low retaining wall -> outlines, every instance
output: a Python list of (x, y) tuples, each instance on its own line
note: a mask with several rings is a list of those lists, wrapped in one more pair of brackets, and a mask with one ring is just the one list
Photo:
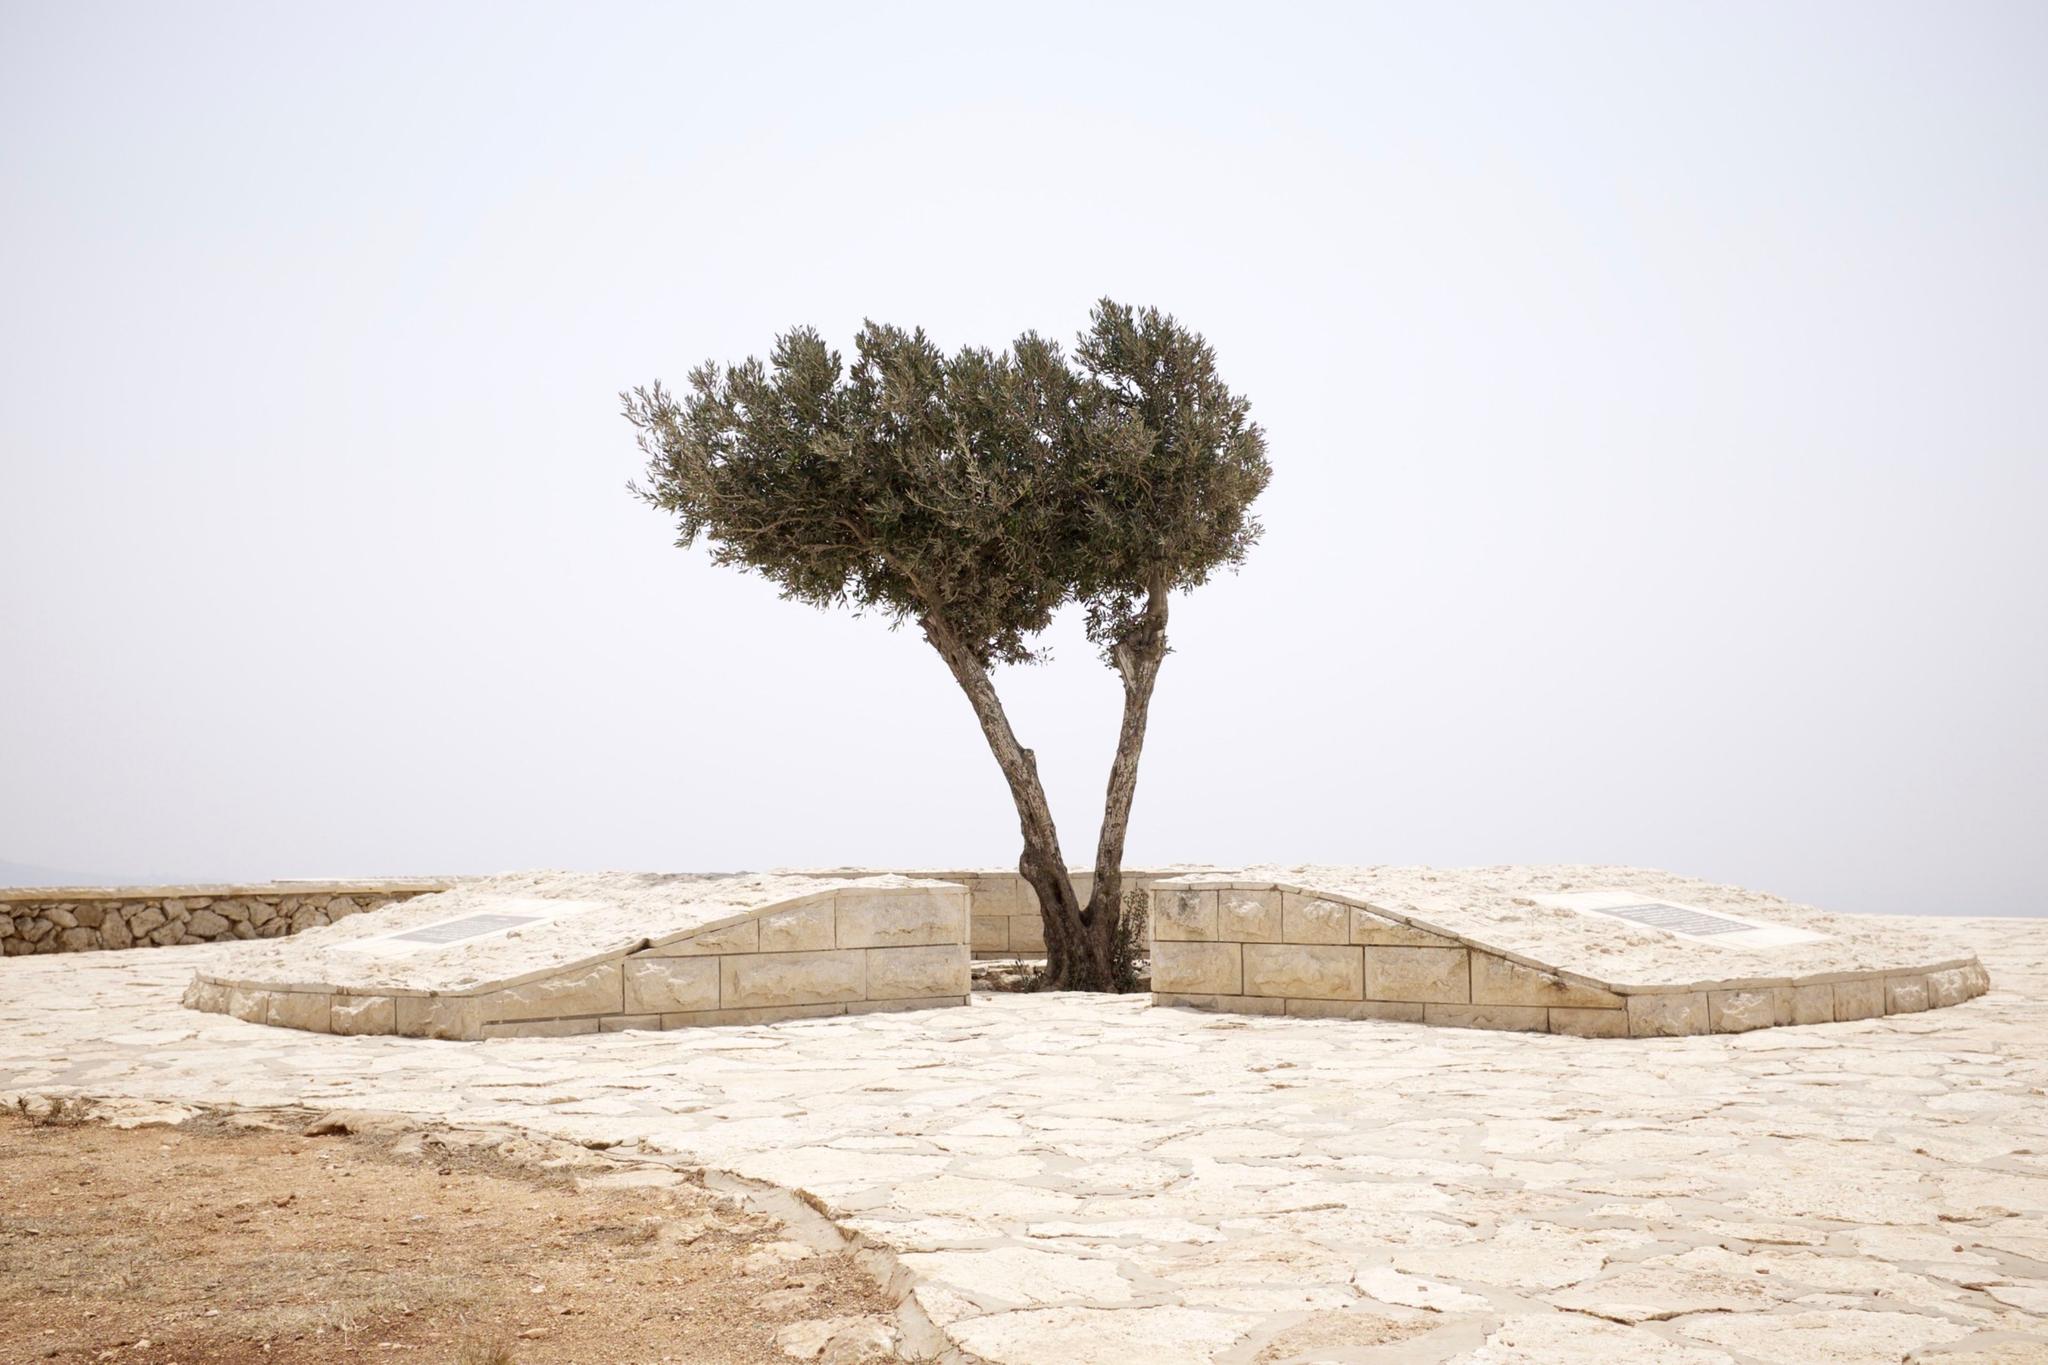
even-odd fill
[(341, 1034), (383, 1034), (448, 1039), (565, 1035), (747, 1023), (967, 1004), (971, 988), (966, 940), (967, 892), (959, 886), (839, 888), (794, 898), (680, 936), (519, 977), (488, 981), (469, 991), (350, 986), (345, 979), (308, 984), (302, 976), (264, 980), (238, 976), (233, 963), (198, 973), (183, 999), (186, 1006), (275, 1026)]
[(385, 880), (344, 882), (277, 882), (256, 884), (105, 888), (0, 888), (0, 953), (9, 956), (279, 937), (424, 894), (448, 889), (447, 881)]
[[(1046, 952), (1042, 918), (1037, 894), (1019, 873), (981, 870), (917, 871), (908, 875), (934, 878), (965, 885), (972, 894), (971, 944), (974, 958), (1043, 957)], [(1148, 891), (1153, 882), (1171, 874), (1156, 871), (1124, 870), (1124, 890)], [(1069, 874), (1078, 899), (1084, 904), (1092, 891), (1093, 873), (1077, 872)]]
[(1203, 883), (1196, 887), (1153, 887), (1152, 1003), (1248, 1013), (1395, 1021), (1593, 1037), (1650, 1037), (1742, 1032), (1771, 1026), (1848, 1021), (1957, 1004), (1988, 990), (1988, 977), (1975, 961), (1927, 970), (1837, 973), (1818, 979), (1736, 985), (1639, 988), (1565, 977), (1487, 950), (1487, 945), (1425, 929), (1338, 894), (1266, 883)]

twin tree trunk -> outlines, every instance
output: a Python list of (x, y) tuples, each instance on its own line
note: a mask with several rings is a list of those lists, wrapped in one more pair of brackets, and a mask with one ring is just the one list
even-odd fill
[(1113, 965), (1122, 898), (1121, 865), (1152, 693), (1166, 650), (1167, 590), (1162, 584), (1148, 593), (1144, 613), (1109, 655), (1123, 683), (1124, 703), (1118, 743), (1111, 769), (1096, 854), (1090, 898), (1084, 907), (1076, 897), (1032, 751), (1018, 742), (986, 667), (933, 615), (922, 620), (923, 630), (966, 694), (1013, 796), (1024, 840), (1018, 871), (1038, 896), (1047, 948), (1047, 987), (1055, 990), (1117, 990)]

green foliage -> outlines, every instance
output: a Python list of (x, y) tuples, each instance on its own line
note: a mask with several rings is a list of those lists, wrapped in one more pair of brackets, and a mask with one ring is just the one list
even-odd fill
[(851, 368), (810, 328), (780, 336), (768, 359), (698, 367), (680, 398), (657, 383), (621, 396), (649, 463), (635, 494), (676, 518), (679, 546), (707, 539), (715, 561), (760, 572), (791, 598), (823, 607), (843, 605), (950, 633), (983, 665), (1034, 659), (1031, 641), (1068, 602), (1085, 606), (1090, 635), (1109, 652), (1140, 625), (1146, 596), (1199, 585), (1219, 568), (1239, 563), (1260, 530), (1248, 507), (1270, 478), (1261, 431), (1216, 374), (1212, 348), (1163, 313), (1102, 301), (1070, 361), (1058, 345), (1028, 333), (1003, 352), (969, 347), (947, 356), (922, 333), (868, 322), (857, 337)]
[(1118, 993), (1131, 993), (1138, 989), (1137, 963), (1145, 956), (1148, 940), (1150, 902), (1148, 893), (1135, 887), (1125, 893), (1111, 945), (1109, 990)]

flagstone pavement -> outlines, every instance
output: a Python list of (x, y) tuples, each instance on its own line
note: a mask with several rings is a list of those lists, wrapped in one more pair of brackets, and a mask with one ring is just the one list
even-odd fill
[(194, 968), (236, 951), (232, 944), (0, 960), (0, 1100), (57, 1094), (229, 1107), (368, 1108), (592, 1141), (804, 1192), (843, 1228), (896, 1255), (917, 1305), (966, 1358), (1002, 1362), (1638, 1362), (1666, 1365), (2048, 1362), (2048, 919), (1922, 921), (1982, 955), (1993, 992), (1956, 1008), (1852, 1023), (1678, 1039), (1591, 1040), (1360, 1021), (1225, 1016), (1147, 1007), (1144, 996), (978, 995), (971, 1007), (729, 1028), (462, 1043), (297, 1033), (184, 1010), (177, 1001)]

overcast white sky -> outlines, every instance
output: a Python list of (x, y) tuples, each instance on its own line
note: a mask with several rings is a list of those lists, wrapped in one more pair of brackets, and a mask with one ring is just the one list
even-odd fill
[[(1647, 863), (1859, 911), (2048, 912), (2048, 5), (1854, 4), (476, 6), (4, 4), (0, 49), (0, 858), (97, 876), (255, 877), (581, 867), (667, 869), (1012, 862), (1016, 821), (963, 698), (916, 634), (781, 603), (767, 586), (672, 548), (670, 527), (622, 491), (639, 464), (615, 391), (755, 351), (797, 321), (846, 342), (864, 317), (925, 326), (947, 346), (1077, 330), (1098, 294), (1166, 307), (1207, 334), (1270, 434), (1267, 535), (1242, 575), (1179, 601), (1132, 825), (1131, 860)], [(1049, 780), (1070, 855), (1090, 856), (1120, 694), (1070, 621), (1051, 665), (998, 679)]]

